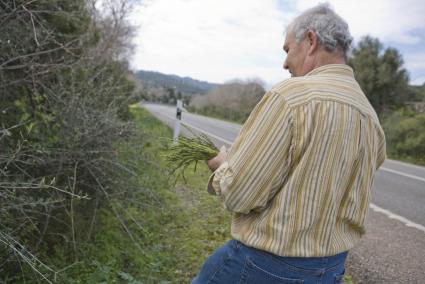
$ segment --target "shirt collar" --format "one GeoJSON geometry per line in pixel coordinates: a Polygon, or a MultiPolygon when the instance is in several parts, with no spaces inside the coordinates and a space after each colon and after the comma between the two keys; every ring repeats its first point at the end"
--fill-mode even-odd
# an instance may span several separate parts
{"type": "Polygon", "coordinates": [[[354,77],[353,69],[349,66],[345,64],[327,64],[329,65],[324,65],[314,69],[305,75],[305,76],[318,75],[338,75],[354,77]]]}

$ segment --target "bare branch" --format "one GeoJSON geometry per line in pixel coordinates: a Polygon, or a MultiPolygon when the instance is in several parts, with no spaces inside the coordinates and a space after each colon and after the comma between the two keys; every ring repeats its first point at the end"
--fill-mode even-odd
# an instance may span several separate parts
{"type": "Polygon", "coordinates": [[[37,46],[40,46],[39,42],[38,42],[36,30],[33,18],[33,14],[23,5],[22,4],[22,8],[30,14],[30,17],[33,29],[34,37],[35,43],[36,41],[37,46]]]}

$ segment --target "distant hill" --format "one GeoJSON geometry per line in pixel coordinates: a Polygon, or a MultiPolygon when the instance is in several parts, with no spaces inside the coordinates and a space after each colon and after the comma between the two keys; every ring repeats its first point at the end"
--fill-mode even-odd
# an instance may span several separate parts
{"type": "Polygon", "coordinates": [[[145,88],[156,88],[160,87],[167,88],[173,88],[177,91],[179,91],[183,94],[189,95],[200,94],[204,94],[216,87],[220,85],[203,81],[196,80],[189,77],[182,77],[175,75],[169,75],[157,72],[140,70],[135,73],[136,78],[138,79],[145,88]]]}

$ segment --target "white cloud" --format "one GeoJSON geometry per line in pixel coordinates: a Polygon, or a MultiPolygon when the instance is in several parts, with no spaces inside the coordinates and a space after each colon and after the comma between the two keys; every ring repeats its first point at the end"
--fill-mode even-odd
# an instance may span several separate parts
{"type": "Polygon", "coordinates": [[[410,74],[411,84],[416,85],[422,85],[425,81],[425,51],[423,52],[415,52],[407,54],[404,58],[405,64],[406,69],[408,70],[410,74]]]}
{"type": "Polygon", "coordinates": [[[141,28],[135,43],[138,47],[132,64],[135,68],[152,69],[167,73],[174,73],[211,81],[222,82],[232,78],[241,78],[258,76],[275,82],[287,76],[282,69],[284,55],[282,51],[284,24],[286,15],[279,12],[276,1],[237,0],[233,1],[219,0],[188,0],[184,1],[172,0],[157,0],[139,9],[136,18],[140,15],[140,19],[133,19],[141,28]]]}
{"type": "Polygon", "coordinates": [[[419,77],[411,81],[411,85],[423,85],[425,82],[425,76],[421,77],[419,77]]]}
{"type": "Polygon", "coordinates": [[[425,51],[423,52],[419,52],[411,53],[407,55],[404,57],[405,65],[408,70],[414,71],[421,70],[425,72],[425,51]]]}
{"type": "MultiPolygon", "coordinates": [[[[153,70],[170,74],[176,74],[214,82],[223,82],[233,78],[243,78],[260,77],[269,84],[277,82],[290,76],[282,67],[285,56],[282,47],[284,39],[283,30],[295,14],[320,2],[319,1],[307,0],[148,0],[132,15],[132,22],[141,27],[135,42],[137,47],[131,64],[134,69],[153,70]]],[[[423,17],[425,13],[425,5],[419,0],[329,0],[332,6],[349,23],[352,33],[356,40],[367,34],[380,38],[381,41],[415,45],[422,39],[411,31],[425,28],[423,17]]],[[[423,61],[409,60],[404,53],[407,68],[423,69],[425,65],[423,61]]]]}
{"type": "MultiPolygon", "coordinates": [[[[425,5],[423,0],[358,0],[354,1],[340,0],[330,0],[328,1],[338,14],[342,16],[348,23],[353,36],[357,39],[362,36],[368,34],[379,38],[384,41],[407,44],[415,44],[419,42],[420,38],[411,33],[412,31],[425,28],[425,22],[424,18],[425,12],[425,5]]],[[[301,11],[324,1],[304,0],[297,1],[297,8],[301,11]]]]}

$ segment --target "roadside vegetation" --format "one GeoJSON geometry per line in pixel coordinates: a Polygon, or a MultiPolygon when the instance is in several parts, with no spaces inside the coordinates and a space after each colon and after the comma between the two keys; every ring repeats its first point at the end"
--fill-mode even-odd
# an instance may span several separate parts
{"type": "Polygon", "coordinates": [[[425,85],[421,86],[409,86],[409,76],[407,71],[403,66],[404,62],[402,57],[396,48],[384,48],[378,39],[370,37],[364,37],[353,50],[352,56],[349,60],[349,64],[354,68],[356,78],[380,118],[387,140],[387,153],[390,158],[425,165],[425,122],[424,118],[425,114],[425,85]]]}
{"type": "MultiPolygon", "coordinates": [[[[172,131],[142,108],[134,107],[131,112],[133,116],[135,128],[134,139],[120,144],[117,148],[117,155],[123,164],[131,162],[137,177],[135,182],[140,190],[135,193],[127,193],[133,197],[124,204],[120,199],[112,203],[112,210],[108,207],[101,208],[96,220],[92,241],[83,245],[84,251],[77,263],[57,275],[62,282],[76,283],[189,283],[199,270],[206,257],[219,246],[230,238],[229,225],[229,215],[215,198],[208,195],[205,185],[210,173],[206,165],[199,164],[195,173],[193,166],[186,170],[187,184],[180,180],[175,184],[172,178],[166,161],[159,158],[167,147],[166,142],[157,143],[161,138],[172,137],[172,131]],[[138,157],[137,161],[134,160],[134,155],[138,157]]],[[[67,267],[62,257],[70,251],[62,250],[49,258],[57,263],[57,267],[67,267]]],[[[79,219],[80,229],[85,228],[83,220],[79,219]]]]}
{"type": "MultiPolygon", "coordinates": [[[[159,145],[157,141],[161,137],[172,137],[172,131],[150,115],[146,110],[139,108],[134,110],[137,114],[136,121],[140,128],[151,140],[146,142],[149,147],[143,151],[151,156],[151,163],[156,164],[158,168],[147,167],[143,170],[145,177],[149,180],[160,182],[157,186],[151,189],[162,203],[155,206],[143,213],[141,225],[144,229],[144,250],[148,263],[141,275],[142,279],[148,282],[157,283],[162,280],[172,283],[189,283],[199,270],[204,260],[219,246],[230,239],[230,214],[223,208],[218,199],[208,194],[206,188],[206,183],[211,173],[205,163],[198,163],[196,170],[191,166],[185,170],[186,183],[180,178],[174,186],[174,178],[166,175],[168,164],[165,160],[157,158],[162,155],[166,145],[159,145]]],[[[140,180],[141,184],[145,184],[145,180],[140,180]]]]}
{"type": "Polygon", "coordinates": [[[265,91],[261,84],[257,82],[253,82],[233,81],[219,86],[213,89],[206,94],[195,96],[190,102],[188,110],[200,114],[242,123],[247,119],[251,111],[264,95],[265,91]]]}
{"type": "MultiPolygon", "coordinates": [[[[127,227],[119,210],[147,190],[138,186],[135,166],[138,157],[124,162],[119,158],[117,147],[135,135],[128,106],[132,101],[134,86],[125,60],[133,29],[126,23],[126,16],[130,8],[127,1],[103,1],[104,6],[101,11],[96,7],[96,1],[84,0],[61,1],[57,0],[36,1],[28,0],[0,1],[0,205],[0,282],[15,283],[28,283],[57,281],[62,283],[75,278],[67,272],[76,270],[81,275],[101,264],[93,257],[94,243],[101,244],[104,235],[99,235],[97,227],[101,221],[107,226],[127,227]]],[[[103,252],[103,258],[120,249],[109,243],[111,247],[103,252]]],[[[130,230],[125,229],[127,239],[135,238],[130,230]]],[[[110,257],[111,262],[118,261],[110,257]]]]}
{"type": "MultiPolygon", "coordinates": [[[[61,276],[70,283],[189,283],[199,270],[204,260],[219,246],[230,238],[229,226],[230,222],[228,212],[220,205],[219,201],[208,194],[205,185],[210,173],[206,165],[199,164],[195,173],[193,166],[186,170],[186,184],[181,179],[174,185],[174,181],[170,176],[166,161],[159,158],[167,145],[163,143],[158,143],[159,138],[172,137],[172,131],[143,109],[137,107],[132,109],[136,128],[134,140],[122,144],[117,148],[118,154],[123,163],[134,162],[133,155],[140,157],[134,167],[137,174],[137,185],[145,190],[133,196],[132,200],[124,204],[120,201],[114,203],[114,211],[103,208],[98,217],[92,243],[86,243],[85,252],[79,263],[66,270],[61,276]],[[115,214],[119,215],[120,219],[116,218],[115,214]]],[[[56,254],[55,259],[61,259],[56,254]]]]}

